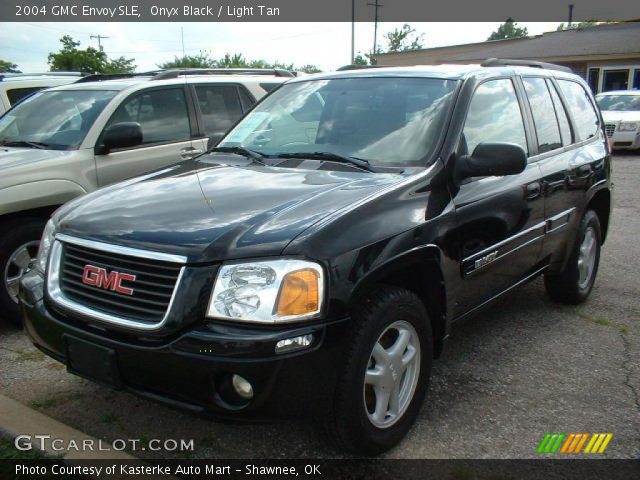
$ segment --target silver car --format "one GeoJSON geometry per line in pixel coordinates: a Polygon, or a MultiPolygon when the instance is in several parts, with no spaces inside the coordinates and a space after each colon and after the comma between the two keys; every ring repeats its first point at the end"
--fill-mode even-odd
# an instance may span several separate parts
{"type": "Polygon", "coordinates": [[[636,90],[621,90],[617,91],[611,91],[599,94],[596,98],[604,119],[607,136],[609,137],[612,148],[617,149],[640,149],[640,91],[636,90]]]}
{"type": "Polygon", "coordinates": [[[19,322],[17,294],[19,281],[35,258],[44,225],[52,212],[67,201],[103,186],[184,160],[204,152],[212,139],[219,138],[262,97],[292,76],[289,72],[275,71],[233,70],[215,71],[165,71],[152,75],[101,81],[85,81],[44,90],[22,101],[0,118],[0,275],[0,316],[10,321],[19,322]]]}

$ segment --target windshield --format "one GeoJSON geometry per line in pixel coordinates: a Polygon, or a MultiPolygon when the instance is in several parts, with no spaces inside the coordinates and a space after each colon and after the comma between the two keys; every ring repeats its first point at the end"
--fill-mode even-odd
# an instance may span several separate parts
{"type": "Polygon", "coordinates": [[[45,148],[65,150],[77,149],[95,120],[106,105],[118,92],[114,91],[92,90],[63,90],[59,91],[46,91],[32,96],[22,101],[0,119],[0,145],[28,146],[28,143],[45,148]]]}
{"type": "Polygon", "coordinates": [[[599,106],[602,111],[640,111],[640,94],[638,95],[606,95],[598,96],[596,99],[599,106]]]}
{"type": "Polygon", "coordinates": [[[403,78],[377,77],[373,78],[344,78],[328,80],[313,80],[285,84],[251,111],[219,144],[223,147],[243,147],[268,155],[280,155],[291,153],[329,152],[333,154],[367,160],[371,165],[390,166],[417,166],[425,164],[425,158],[431,154],[444,127],[444,121],[452,101],[456,81],[430,78],[403,78]]]}

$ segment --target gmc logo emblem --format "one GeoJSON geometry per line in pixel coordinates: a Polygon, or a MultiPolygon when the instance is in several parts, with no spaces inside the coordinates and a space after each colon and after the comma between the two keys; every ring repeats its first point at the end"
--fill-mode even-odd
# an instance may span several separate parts
{"type": "Polygon", "coordinates": [[[132,295],[134,291],[133,289],[123,286],[121,282],[125,281],[134,282],[136,279],[136,275],[134,275],[112,271],[108,273],[106,269],[91,265],[86,265],[83,270],[82,282],[88,285],[110,290],[127,295],[132,295]]]}

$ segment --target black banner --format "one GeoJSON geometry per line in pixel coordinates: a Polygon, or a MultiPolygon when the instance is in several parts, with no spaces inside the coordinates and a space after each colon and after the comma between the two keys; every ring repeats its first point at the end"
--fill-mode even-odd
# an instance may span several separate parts
{"type": "Polygon", "coordinates": [[[0,476],[1,480],[18,479],[61,479],[92,478],[109,480],[114,479],[152,478],[158,480],[175,478],[180,479],[205,479],[282,478],[297,477],[303,479],[354,479],[451,480],[540,480],[566,479],[571,480],[627,480],[640,478],[640,460],[575,460],[571,459],[555,460],[544,459],[538,460],[383,460],[379,459],[345,460],[223,460],[174,460],[142,461],[32,460],[20,461],[6,460],[0,461],[0,476]]]}
{"type": "MultiPolygon", "coordinates": [[[[130,22],[192,22],[251,22],[352,21],[373,21],[375,10],[368,5],[373,0],[292,0],[135,0],[131,1],[113,0],[3,0],[0,4],[0,17],[1,21],[24,22],[44,21],[49,22],[130,22]]],[[[627,20],[640,19],[640,3],[627,0],[569,0],[565,2],[556,0],[447,0],[378,0],[378,16],[380,21],[392,22],[405,21],[503,21],[510,17],[520,21],[567,21],[569,3],[573,5],[573,20],[627,20]]]]}

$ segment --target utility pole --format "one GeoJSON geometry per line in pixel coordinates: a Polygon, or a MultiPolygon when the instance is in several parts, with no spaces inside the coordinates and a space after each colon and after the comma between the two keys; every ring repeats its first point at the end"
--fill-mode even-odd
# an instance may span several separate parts
{"type": "Polygon", "coordinates": [[[373,50],[372,54],[376,55],[377,51],[377,39],[378,15],[378,9],[385,6],[381,4],[380,5],[379,0],[375,0],[375,3],[367,3],[368,6],[373,6],[375,10],[374,19],[374,37],[373,50]]]}
{"type": "Polygon", "coordinates": [[[99,50],[102,51],[103,49],[101,45],[101,39],[106,39],[111,38],[106,36],[102,36],[99,34],[97,35],[90,35],[90,39],[96,39],[98,40],[99,50]]]}
{"type": "Polygon", "coordinates": [[[351,38],[351,64],[355,64],[355,45],[354,47],[355,41],[355,0],[351,0],[352,13],[351,38]]]}
{"type": "Polygon", "coordinates": [[[569,7],[568,23],[568,27],[571,27],[573,22],[573,14],[574,4],[569,4],[568,9],[569,7]]]}
{"type": "Polygon", "coordinates": [[[181,39],[182,47],[183,59],[184,59],[186,55],[185,50],[184,37],[184,33],[182,25],[181,27],[181,39]]]}

